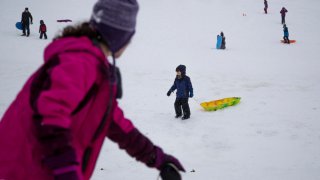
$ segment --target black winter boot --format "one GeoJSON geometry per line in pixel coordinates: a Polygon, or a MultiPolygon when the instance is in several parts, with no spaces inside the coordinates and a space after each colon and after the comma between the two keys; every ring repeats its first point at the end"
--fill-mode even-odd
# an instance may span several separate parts
{"type": "Polygon", "coordinates": [[[185,120],[190,118],[190,116],[185,116],[187,115],[184,116],[180,119],[185,120]]]}
{"type": "Polygon", "coordinates": [[[178,118],[182,116],[183,115],[176,115],[175,118],[178,118]]]}

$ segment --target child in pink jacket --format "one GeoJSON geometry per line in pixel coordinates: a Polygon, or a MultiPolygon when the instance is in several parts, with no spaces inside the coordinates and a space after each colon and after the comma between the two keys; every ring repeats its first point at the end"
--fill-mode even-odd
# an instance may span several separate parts
{"type": "Polygon", "coordinates": [[[44,51],[44,63],[27,81],[0,121],[0,180],[7,180],[89,180],[92,174],[105,137],[107,137],[118,144],[120,148],[126,150],[128,154],[150,167],[157,168],[164,180],[168,178],[182,179],[178,171],[185,171],[180,162],[174,157],[165,153],[161,148],[155,145],[146,137],[125,117],[116,100],[121,96],[121,84],[120,74],[115,65],[115,59],[121,56],[135,32],[136,18],[138,7],[136,0],[99,0],[94,7],[92,16],[90,21],[74,27],[67,27],[44,51]],[[113,64],[109,63],[106,59],[109,55],[113,57],[113,64]]]}

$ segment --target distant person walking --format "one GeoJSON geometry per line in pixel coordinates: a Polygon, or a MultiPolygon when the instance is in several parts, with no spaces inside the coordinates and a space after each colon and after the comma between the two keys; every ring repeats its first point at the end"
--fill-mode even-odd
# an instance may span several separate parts
{"type": "Polygon", "coordinates": [[[26,7],[24,12],[22,14],[21,20],[23,32],[22,36],[29,36],[30,34],[30,23],[33,24],[33,20],[32,16],[27,7],[26,7]]]}
{"type": "Polygon", "coordinates": [[[285,24],[285,17],[287,12],[288,12],[286,8],[284,7],[282,7],[281,12],[280,10],[282,20],[282,24],[285,24]]]}
{"type": "Polygon", "coordinates": [[[47,29],[45,24],[43,20],[40,20],[40,25],[39,29],[40,37],[39,37],[41,40],[44,35],[44,39],[47,39],[47,34],[46,33],[47,29]]]}
{"type": "Polygon", "coordinates": [[[268,4],[267,0],[264,0],[264,10],[265,14],[267,14],[268,4]]]}

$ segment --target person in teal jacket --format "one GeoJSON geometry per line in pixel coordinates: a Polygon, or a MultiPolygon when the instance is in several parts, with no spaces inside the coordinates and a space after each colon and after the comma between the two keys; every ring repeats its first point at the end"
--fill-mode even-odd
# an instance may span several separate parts
{"type": "Polygon", "coordinates": [[[284,38],[283,36],[284,42],[289,44],[290,42],[289,38],[289,34],[288,27],[286,25],[285,23],[283,26],[284,38]]]}

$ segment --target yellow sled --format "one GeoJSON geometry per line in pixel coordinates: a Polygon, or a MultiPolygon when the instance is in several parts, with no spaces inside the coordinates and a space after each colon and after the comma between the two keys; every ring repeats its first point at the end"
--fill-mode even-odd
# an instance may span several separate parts
{"type": "Polygon", "coordinates": [[[203,110],[210,111],[215,111],[221,109],[222,109],[229,106],[233,106],[239,103],[241,98],[239,97],[228,97],[230,98],[225,98],[208,102],[202,102],[200,105],[205,109],[203,110]]]}

